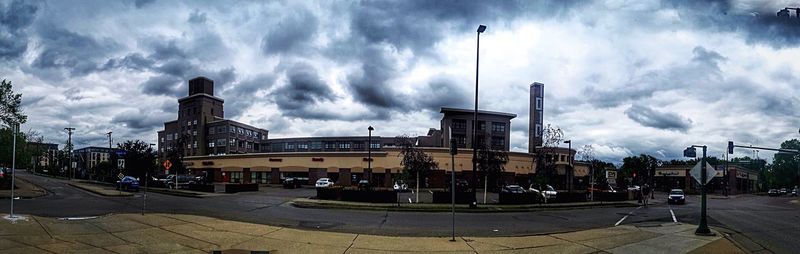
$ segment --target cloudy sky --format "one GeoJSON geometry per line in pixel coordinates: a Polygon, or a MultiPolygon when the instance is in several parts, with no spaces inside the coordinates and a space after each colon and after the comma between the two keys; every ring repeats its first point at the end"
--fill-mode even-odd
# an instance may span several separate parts
{"type": "MultiPolygon", "coordinates": [[[[728,139],[744,145],[778,146],[782,140],[799,137],[800,107],[800,19],[777,18],[776,11],[788,6],[797,7],[792,1],[394,1],[119,1],[0,1],[0,76],[13,82],[15,90],[23,94],[24,112],[30,117],[23,128],[39,131],[51,142],[65,143],[64,127],[75,127],[75,146],[106,145],[105,133],[112,130],[116,141],[139,138],[153,143],[164,122],[177,118],[177,98],[187,95],[187,80],[200,74],[216,81],[216,95],[225,99],[225,117],[269,129],[271,138],[303,136],[365,135],[368,124],[376,127],[376,136],[424,135],[430,127],[439,127],[440,106],[473,108],[476,28],[481,23],[489,27],[481,37],[480,100],[482,109],[515,113],[511,137],[512,151],[527,151],[528,85],[535,81],[546,84],[545,122],[560,127],[576,146],[591,144],[597,157],[612,161],[644,152],[662,159],[678,158],[688,144],[708,144],[712,155],[721,155],[728,139]]],[[[736,155],[751,154],[742,149],[736,155]]]]}

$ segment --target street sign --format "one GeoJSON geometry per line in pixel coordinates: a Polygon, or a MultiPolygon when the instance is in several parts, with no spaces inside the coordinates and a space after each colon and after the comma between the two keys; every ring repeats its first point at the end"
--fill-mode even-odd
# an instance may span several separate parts
{"type": "Polygon", "coordinates": [[[609,179],[616,179],[617,177],[617,172],[612,170],[606,170],[606,178],[609,179]]]}
{"type": "Polygon", "coordinates": [[[165,160],[163,163],[164,168],[168,171],[171,168],[172,164],[169,160],[165,160]]]}
{"type": "Polygon", "coordinates": [[[126,151],[124,150],[116,150],[116,154],[119,156],[123,156],[126,155],[126,151]]]}
{"type": "Polygon", "coordinates": [[[120,180],[123,178],[124,178],[125,175],[122,173],[120,173],[117,175],[120,180]]]}
{"type": "Polygon", "coordinates": [[[117,162],[118,165],[117,165],[119,169],[124,169],[125,167],[125,160],[123,159],[118,159],[117,162]]]}
{"type": "Polygon", "coordinates": [[[702,169],[701,162],[698,162],[690,171],[691,176],[699,183],[703,185],[707,184],[709,182],[716,176],[717,172],[714,168],[710,163],[706,162],[706,181],[705,183],[701,182],[702,178],[702,169]]]}

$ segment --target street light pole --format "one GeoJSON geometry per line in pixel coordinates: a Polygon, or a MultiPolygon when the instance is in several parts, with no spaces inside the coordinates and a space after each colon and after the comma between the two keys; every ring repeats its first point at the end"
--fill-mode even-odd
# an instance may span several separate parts
{"type": "Polygon", "coordinates": [[[371,155],[371,148],[372,144],[371,141],[371,132],[375,129],[371,126],[369,126],[368,129],[368,151],[368,170],[370,173],[370,179],[371,177],[372,172],[371,167],[371,160],[372,162],[371,155]]]}
{"type": "Polygon", "coordinates": [[[13,138],[12,159],[12,167],[11,172],[12,176],[11,191],[11,209],[9,218],[12,219],[17,218],[14,214],[14,197],[15,191],[14,193],[15,185],[15,174],[16,176],[15,169],[16,147],[16,143],[18,128],[20,127],[16,124],[13,124],[13,132],[12,130],[13,138]]]}
{"type": "Polygon", "coordinates": [[[571,140],[567,140],[562,142],[568,144],[568,150],[569,162],[568,160],[569,166],[569,170],[565,171],[565,174],[567,178],[566,183],[568,186],[569,193],[573,191],[572,180],[573,170],[571,154],[571,140]]]}
{"type": "MultiPolygon", "coordinates": [[[[477,34],[476,61],[476,67],[475,90],[475,105],[473,127],[473,135],[472,142],[473,156],[472,160],[473,164],[472,185],[472,191],[474,196],[476,192],[477,182],[477,134],[478,108],[479,76],[479,56],[480,34],[484,32],[488,28],[484,25],[479,25],[477,30],[477,34]]],[[[476,196],[472,203],[470,207],[476,207],[477,203],[476,196]]]]}
{"type": "Polygon", "coordinates": [[[72,165],[72,155],[73,157],[72,151],[73,149],[71,141],[72,131],[76,129],[72,127],[66,127],[68,128],[63,128],[68,131],[68,144],[67,142],[68,150],[68,157],[69,161],[68,168],[68,175],[70,179],[74,178],[74,173],[72,165]]]}

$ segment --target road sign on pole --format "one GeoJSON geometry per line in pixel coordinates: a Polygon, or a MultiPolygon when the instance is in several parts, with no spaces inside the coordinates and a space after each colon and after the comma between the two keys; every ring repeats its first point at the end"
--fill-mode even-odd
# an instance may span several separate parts
{"type": "Polygon", "coordinates": [[[698,162],[690,171],[691,176],[696,180],[699,184],[704,185],[708,184],[716,175],[717,173],[713,166],[712,167],[710,163],[706,162],[706,175],[705,182],[702,182],[702,163],[698,162]]]}
{"type": "Polygon", "coordinates": [[[124,169],[125,167],[125,160],[123,159],[118,159],[117,161],[117,165],[119,169],[124,169]]]}
{"type": "Polygon", "coordinates": [[[117,175],[120,180],[124,178],[125,175],[122,173],[120,173],[117,175]]]}
{"type": "Polygon", "coordinates": [[[169,160],[165,160],[163,163],[164,168],[168,171],[171,168],[172,164],[169,160]]]}

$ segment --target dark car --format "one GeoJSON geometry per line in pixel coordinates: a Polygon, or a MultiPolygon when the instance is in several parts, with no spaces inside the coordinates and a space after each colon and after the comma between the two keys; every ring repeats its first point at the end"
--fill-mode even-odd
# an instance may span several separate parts
{"type": "Polygon", "coordinates": [[[778,190],[776,189],[769,189],[768,191],[768,195],[771,196],[779,196],[780,194],[778,190]]]}
{"type": "Polygon", "coordinates": [[[283,187],[289,189],[300,188],[302,187],[300,179],[288,177],[290,178],[285,178],[283,182],[283,187]]]}
{"type": "Polygon", "coordinates": [[[121,179],[121,180],[117,181],[116,185],[117,189],[127,191],[131,191],[129,190],[135,191],[139,191],[139,181],[135,178],[131,176],[126,176],[121,179]]]}
{"type": "Polygon", "coordinates": [[[365,179],[363,179],[358,182],[358,189],[361,190],[369,190],[371,189],[371,185],[369,181],[365,179]]]}

